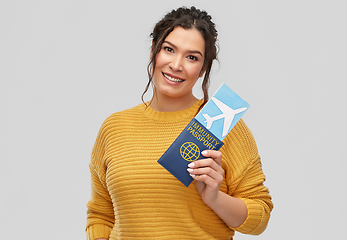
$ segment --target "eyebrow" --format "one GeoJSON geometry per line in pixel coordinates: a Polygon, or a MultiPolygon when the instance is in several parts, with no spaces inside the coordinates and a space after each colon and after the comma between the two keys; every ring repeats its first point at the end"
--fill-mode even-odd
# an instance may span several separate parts
{"type": "MultiPolygon", "coordinates": [[[[189,50],[188,53],[190,53],[195,54],[193,53],[201,55],[202,58],[203,56],[203,55],[200,51],[196,50],[189,50]]],[[[168,41],[164,41],[163,43],[166,43],[170,45],[174,48],[177,49],[177,46],[174,44],[168,41]]]]}

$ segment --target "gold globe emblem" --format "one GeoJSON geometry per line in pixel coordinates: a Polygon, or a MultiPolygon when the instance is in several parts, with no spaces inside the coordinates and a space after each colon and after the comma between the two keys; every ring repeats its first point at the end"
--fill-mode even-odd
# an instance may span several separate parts
{"type": "Polygon", "coordinates": [[[187,161],[194,161],[198,159],[200,155],[200,150],[198,146],[195,143],[191,142],[187,142],[183,144],[182,145],[180,149],[180,153],[183,159],[187,161]]]}

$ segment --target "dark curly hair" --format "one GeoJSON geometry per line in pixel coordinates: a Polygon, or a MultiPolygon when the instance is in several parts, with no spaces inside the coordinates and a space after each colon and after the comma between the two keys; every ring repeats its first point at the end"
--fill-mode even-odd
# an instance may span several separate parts
{"type": "Polygon", "coordinates": [[[181,7],[166,14],[163,19],[156,24],[153,31],[150,35],[152,39],[151,56],[147,69],[149,80],[142,95],[142,102],[144,96],[153,80],[153,74],[156,64],[156,58],[166,37],[173,31],[175,27],[179,26],[185,29],[190,29],[195,28],[201,33],[205,41],[205,57],[202,69],[205,69],[205,75],[202,84],[202,88],[204,95],[204,101],[201,107],[205,105],[209,98],[208,93],[208,89],[210,81],[209,78],[213,60],[217,59],[217,49],[216,42],[218,34],[214,24],[211,20],[212,18],[206,11],[202,11],[192,6],[191,8],[181,7]]]}

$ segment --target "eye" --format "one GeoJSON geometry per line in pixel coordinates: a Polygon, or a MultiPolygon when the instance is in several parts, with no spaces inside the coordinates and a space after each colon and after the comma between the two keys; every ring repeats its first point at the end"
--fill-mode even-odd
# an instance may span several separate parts
{"type": "Polygon", "coordinates": [[[188,59],[195,61],[199,60],[198,59],[196,56],[190,55],[189,54],[188,59]]]}
{"type": "Polygon", "coordinates": [[[163,49],[168,52],[173,52],[173,49],[167,46],[164,46],[163,49]]]}

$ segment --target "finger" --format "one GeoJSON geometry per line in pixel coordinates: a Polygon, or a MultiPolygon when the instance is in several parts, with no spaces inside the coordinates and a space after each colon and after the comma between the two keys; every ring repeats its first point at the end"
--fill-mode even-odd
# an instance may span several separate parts
{"type": "Polygon", "coordinates": [[[224,174],[224,170],[218,171],[215,170],[209,167],[203,167],[205,168],[200,168],[194,169],[188,168],[187,171],[191,174],[189,175],[198,176],[202,176],[204,175],[209,177],[213,179],[218,181],[222,181],[223,179],[224,174]]]}
{"type": "Polygon", "coordinates": [[[215,188],[219,188],[221,183],[222,183],[222,181],[215,179],[214,179],[207,175],[196,175],[192,178],[197,181],[199,181],[205,183],[207,187],[215,188]]]}
{"type": "Polygon", "coordinates": [[[213,159],[209,158],[208,159],[204,159],[198,160],[189,164],[188,165],[188,171],[193,172],[194,169],[194,174],[200,174],[209,173],[209,171],[213,171],[217,172],[221,175],[224,176],[224,171],[222,167],[216,163],[213,159]],[[201,169],[200,171],[196,171],[197,169],[201,169]],[[202,170],[203,169],[205,170],[202,170]]]}
{"type": "Polygon", "coordinates": [[[219,165],[221,165],[222,155],[223,154],[219,151],[211,150],[205,150],[201,153],[204,157],[211,158],[219,165]]]}
{"type": "Polygon", "coordinates": [[[191,174],[190,175],[193,179],[197,181],[204,182],[206,185],[207,186],[214,188],[219,188],[219,187],[223,180],[223,177],[221,175],[217,175],[215,176],[216,178],[211,177],[210,175],[204,174],[199,175],[191,174]]]}

